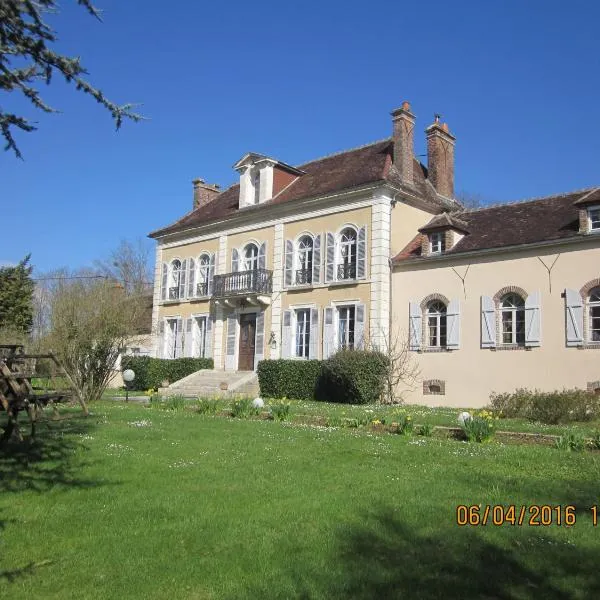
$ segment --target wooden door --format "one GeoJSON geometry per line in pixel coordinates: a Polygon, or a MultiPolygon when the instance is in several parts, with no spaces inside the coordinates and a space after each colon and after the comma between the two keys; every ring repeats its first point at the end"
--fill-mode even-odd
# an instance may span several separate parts
{"type": "Polygon", "coordinates": [[[239,356],[239,362],[238,369],[242,371],[250,371],[254,369],[255,348],[256,314],[240,314],[240,321],[239,356]]]}

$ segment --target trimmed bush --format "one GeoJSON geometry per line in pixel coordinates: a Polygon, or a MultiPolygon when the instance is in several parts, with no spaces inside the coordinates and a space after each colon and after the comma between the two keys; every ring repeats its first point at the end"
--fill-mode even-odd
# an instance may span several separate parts
{"type": "Polygon", "coordinates": [[[290,398],[298,400],[311,400],[315,398],[315,392],[321,372],[322,361],[316,360],[299,360],[280,359],[276,360],[263,360],[258,363],[258,376],[261,395],[266,397],[279,398],[290,398]]]}
{"type": "Polygon", "coordinates": [[[543,392],[537,390],[517,389],[514,393],[492,394],[490,398],[490,408],[495,411],[500,411],[504,417],[513,418],[522,418],[547,424],[556,424],[592,420],[600,416],[600,395],[578,389],[565,389],[561,391],[543,392]]]}
{"type": "Polygon", "coordinates": [[[322,363],[321,375],[319,379],[316,394],[316,400],[353,404],[365,404],[378,402],[382,396],[385,384],[385,377],[388,361],[385,355],[379,352],[360,350],[341,350],[322,363]]]}
{"type": "Polygon", "coordinates": [[[199,370],[206,369],[212,369],[214,364],[212,359],[200,358],[161,359],[145,356],[125,356],[122,360],[122,370],[131,369],[135,372],[135,378],[133,382],[134,389],[155,389],[161,386],[163,380],[167,380],[172,383],[181,379],[199,370]]]}

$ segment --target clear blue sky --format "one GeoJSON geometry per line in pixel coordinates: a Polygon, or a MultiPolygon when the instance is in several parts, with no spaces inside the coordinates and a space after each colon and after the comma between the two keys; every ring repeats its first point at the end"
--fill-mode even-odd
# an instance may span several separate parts
{"type": "MultiPolygon", "coordinates": [[[[236,180],[231,165],[247,151],[261,152],[295,164],[391,135],[390,111],[408,98],[417,117],[416,153],[425,152],[424,129],[439,111],[457,137],[456,186],[495,202],[544,195],[600,184],[598,120],[600,2],[555,0],[386,2],[372,1],[237,2],[95,0],[104,11],[104,23],[97,22],[71,0],[62,0],[63,13],[53,19],[60,36],[59,50],[81,56],[93,82],[113,100],[144,103],[140,110],[151,120],[140,124],[128,123],[116,134],[109,115],[91,99],[58,82],[44,89],[47,101],[63,112],[59,115],[43,115],[27,107],[25,114],[39,121],[39,132],[16,135],[26,161],[18,161],[10,152],[0,152],[0,200],[2,231],[0,262],[16,262],[30,251],[35,268],[42,271],[66,265],[76,269],[106,255],[122,239],[136,239],[173,221],[191,208],[193,177],[227,186],[236,180]]],[[[3,108],[17,111],[26,106],[10,96],[0,98],[3,108]]]]}

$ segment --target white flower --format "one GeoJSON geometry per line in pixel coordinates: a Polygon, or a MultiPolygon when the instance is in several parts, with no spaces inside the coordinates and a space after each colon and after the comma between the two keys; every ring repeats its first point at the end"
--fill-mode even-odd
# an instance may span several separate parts
{"type": "Polygon", "coordinates": [[[256,397],[252,402],[252,406],[255,408],[263,408],[264,406],[264,400],[260,397],[256,397]]]}
{"type": "Polygon", "coordinates": [[[465,422],[471,420],[472,418],[471,414],[470,413],[465,411],[465,412],[460,413],[458,416],[458,423],[462,426],[464,426],[465,422]]]}

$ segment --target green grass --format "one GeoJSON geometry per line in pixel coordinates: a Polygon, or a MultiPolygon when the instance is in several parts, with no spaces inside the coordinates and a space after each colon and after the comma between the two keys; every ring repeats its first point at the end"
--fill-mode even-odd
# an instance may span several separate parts
{"type": "MultiPolygon", "coordinates": [[[[600,572],[597,567],[600,527],[593,528],[588,507],[599,503],[600,452],[569,453],[542,446],[471,444],[446,439],[379,435],[362,430],[325,428],[298,424],[216,417],[183,410],[158,410],[133,404],[108,402],[92,405],[92,415],[86,419],[74,408],[68,420],[42,422],[37,443],[0,448],[0,597],[7,598],[147,599],[152,598],[336,598],[587,599],[600,594],[600,572]],[[488,504],[576,504],[578,521],[574,527],[457,527],[456,504],[488,504]]],[[[412,410],[415,423],[423,420],[412,410]]]]}

